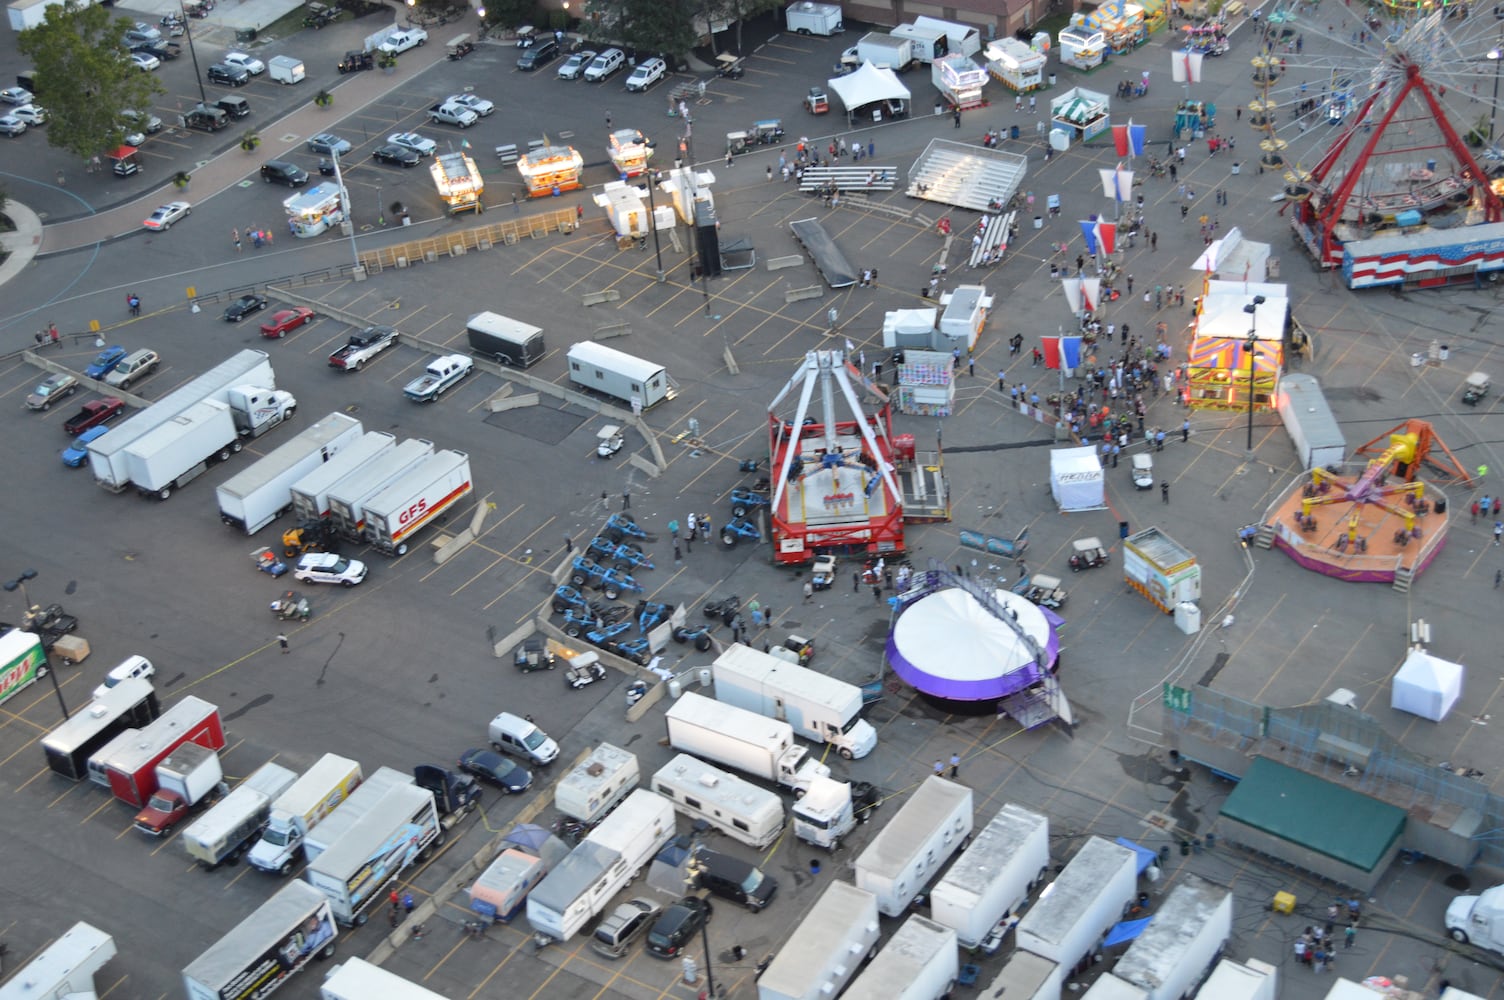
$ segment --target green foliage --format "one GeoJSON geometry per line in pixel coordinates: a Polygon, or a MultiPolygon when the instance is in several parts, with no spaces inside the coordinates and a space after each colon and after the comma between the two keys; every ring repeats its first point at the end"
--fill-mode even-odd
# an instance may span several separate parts
{"type": "Polygon", "coordinates": [[[527,24],[537,24],[537,9],[535,0],[485,0],[483,5],[486,11],[484,22],[488,27],[497,26],[514,28],[527,24]]]}
{"type": "Polygon", "coordinates": [[[113,16],[108,8],[93,4],[82,8],[73,0],[48,8],[45,22],[20,33],[17,47],[31,62],[51,117],[45,132],[48,144],[85,159],[123,142],[121,110],[150,107],[154,96],[166,92],[153,74],[141,72],[128,60],[122,38],[131,21],[113,16]]]}
{"type": "Polygon", "coordinates": [[[398,57],[395,53],[388,51],[380,51],[377,58],[377,63],[378,67],[384,70],[390,70],[396,68],[398,64],[398,57]]]}
{"type": "Polygon", "coordinates": [[[319,108],[327,108],[332,104],[334,99],[332,94],[327,90],[321,89],[315,97],[314,102],[319,108]]]}
{"type": "Polygon", "coordinates": [[[172,178],[172,183],[180,190],[184,190],[189,186],[191,179],[190,174],[184,171],[177,171],[172,178]]]}
{"type": "Polygon", "coordinates": [[[687,54],[697,43],[696,20],[700,10],[696,0],[624,0],[619,6],[618,32],[623,42],[644,56],[650,53],[667,53],[677,56],[687,54]]]}
{"type": "Polygon", "coordinates": [[[248,130],[242,134],[240,141],[240,148],[249,153],[254,152],[261,143],[261,138],[255,130],[248,130]]]}

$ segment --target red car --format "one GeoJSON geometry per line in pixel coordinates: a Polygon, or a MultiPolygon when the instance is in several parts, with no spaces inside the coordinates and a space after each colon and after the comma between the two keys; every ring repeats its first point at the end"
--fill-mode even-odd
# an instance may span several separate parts
{"type": "Polygon", "coordinates": [[[123,412],[124,404],[122,400],[115,398],[104,398],[85,403],[79,413],[70,418],[64,423],[63,428],[68,435],[75,436],[87,430],[112,420],[123,412]]]}
{"type": "Polygon", "coordinates": [[[267,338],[281,338],[288,332],[297,328],[315,319],[315,312],[309,307],[296,307],[291,309],[281,310],[274,314],[267,323],[263,323],[260,328],[262,335],[267,338]]]}

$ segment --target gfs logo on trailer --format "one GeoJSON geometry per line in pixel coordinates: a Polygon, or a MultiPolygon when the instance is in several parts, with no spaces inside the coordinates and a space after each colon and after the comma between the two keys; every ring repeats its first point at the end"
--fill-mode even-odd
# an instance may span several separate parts
{"type": "Polygon", "coordinates": [[[412,505],[400,514],[398,518],[399,525],[408,525],[421,518],[428,511],[428,502],[425,500],[420,500],[412,505]]]}

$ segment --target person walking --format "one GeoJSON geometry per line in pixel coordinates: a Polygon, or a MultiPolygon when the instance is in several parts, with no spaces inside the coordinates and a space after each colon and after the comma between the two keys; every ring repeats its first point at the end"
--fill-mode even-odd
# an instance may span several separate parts
{"type": "Polygon", "coordinates": [[[937,758],[934,763],[934,775],[938,777],[943,777],[944,773],[944,764],[942,759],[937,758]]]}
{"type": "Polygon", "coordinates": [[[235,250],[238,254],[242,251],[240,234],[238,228],[232,228],[232,242],[235,250]]]}
{"type": "Polygon", "coordinates": [[[958,777],[961,760],[958,754],[954,753],[950,756],[950,778],[954,779],[958,777]]]}
{"type": "Polygon", "coordinates": [[[1162,481],[1161,486],[1162,504],[1169,505],[1169,483],[1166,481],[1162,481]]]}
{"type": "Polygon", "coordinates": [[[564,537],[564,545],[566,554],[572,554],[573,550],[573,544],[572,539],[567,533],[564,537]]]}
{"type": "Polygon", "coordinates": [[[1501,545],[1501,537],[1504,537],[1504,521],[1496,521],[1493,529],[1494,541],[1495,546],[1501,545]]]}
{"type": "Polygon", "coordinates": [[[806,604],[812,601],[814,590],[812,582],[806,581],[803,587],[804,601],[806,604]]]}
{"type": "Polygon", "coordinates": [[[411,915],[415,907],[415,902],[413,897],[409,892],[402,895],[402,904],[405,914],[411,915]]]}
{"type": "Polygon", "coordinates": [[[1188,418],[1183,421],[1181,430],[1183,443],[1188,443],[1190,430],[1190,424],[1188,418]]]}
{"type": "Polygon", "coordinates": [[[139,296],[133,292],[127,295],[127,304],[131,316],[139,316],[140,312],[140,305],[141,301],[139,296]]]}
{"type": "Polygon", "coordinates": [[[702,540],[708,543],[710,541],[712,529],[710,515],[706,512],[702,512],[699,519],[702,540]]]}
{"type": "Polygon", "coordinates": [[[961,126],[961,112],[959,108],[956,108],[953,113],[954,128],[958,130],[961,126]]]}
{"type": "Polygon", "coordinates": [[[1356,935],[1356,930],[1354,925],[1350,924],[1346,927],[1344,934],[1344,950],[1350,950],[1354,943],[1356,935]]]}
{"type": "Polygon", "coordinates": [[[630,509],[631,505],[631,499],[630,488],[625,488],[622,493],[622,510],[625,511],[630,509]]]}
{"type": "Polygon", "coordinates": [[[275,637],[279,645],[281,654],[286,655],[289,653],[289,641],[286,635],[280,633],[275,637]]]}
{"type": "Polygon", "coordinates": [[[1470,507],[1471,522],[1475,524],[1480,510],[1480,505],[1478,501],[1474,500],[1470,507]]]}

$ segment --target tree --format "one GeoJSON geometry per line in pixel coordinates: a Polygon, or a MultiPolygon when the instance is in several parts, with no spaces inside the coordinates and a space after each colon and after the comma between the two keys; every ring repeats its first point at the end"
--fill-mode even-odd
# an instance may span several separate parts
{"type": "Polygon", "coordinates": [[[83,160],[122,143],[125,130],[120,119],[124,109],[149,107],[153,96],[165,90],[152,74],[140,71],[127,58],[122,35],[131,22],[112,16],[107,8],[94,4],[79,6],[76,0],[49,7],[43,23],[19,33],[18,48],[30,60],[51,118],[45,131],[49,145],[67,150],[83,160]]]}
{"type": "Polygon", "coordinates": [[[623,41],[640,53],[664,53],[676,56],[687,55],[697,42],[697,22],[702,12],[698,0],[627,0],[621,6],[621,14],[618,29],[623,41]]]}

